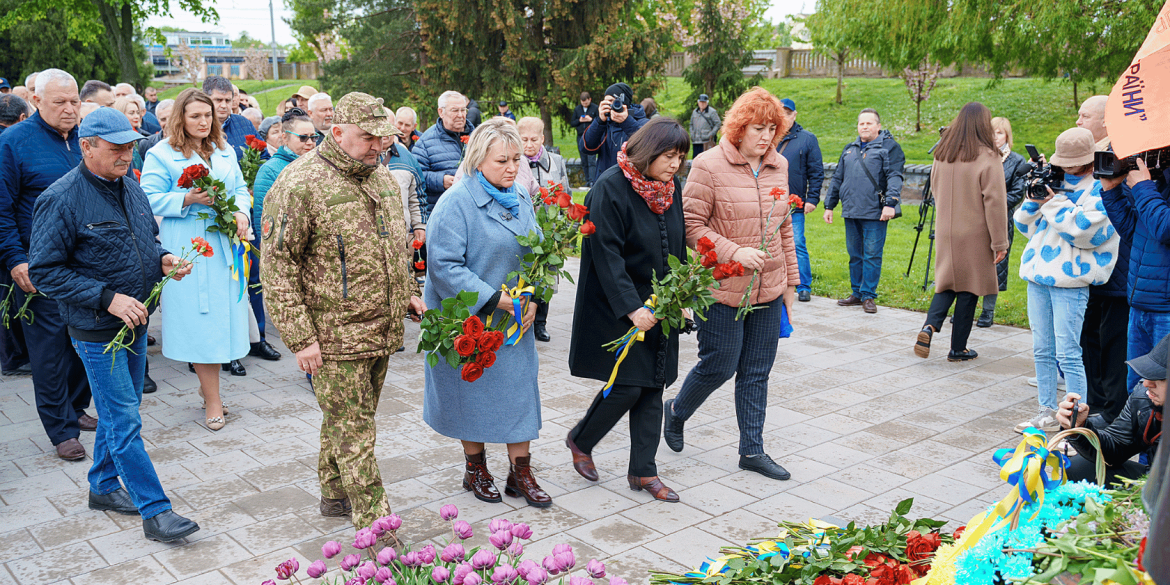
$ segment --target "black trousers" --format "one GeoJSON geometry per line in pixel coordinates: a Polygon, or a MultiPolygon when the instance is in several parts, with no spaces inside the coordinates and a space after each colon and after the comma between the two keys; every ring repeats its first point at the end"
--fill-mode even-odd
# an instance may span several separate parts
{"type": "Polygon", "coordinates": [[[545,325],[547,322],[547,318],[549,310],[549,303],[538,300],[531,301],[536,305],[536,316],[535,314],[534,324],[538,324],[545,325]]]}
{"type": "Polygon", "coordinates": [[[584,416],[571,431],[574,443],[585,453],[591,453],[593,449],[621,418],[625,413],[629,413],[631,444],[628,474],[640,477],[653,477],[657,475],[655,459],[661,436],[663,410],[662,401],[663,389],[631,386],[615,385],[607,398],[599,392],[584,416]]]}
{"type": "Polygon", "coordinates": [[[1126,353],[1130,308],[1125,297],[1113,297],[1091,294],[1086,309],[1081,338],[1081,345],[1087,380],[1087,403],[1093,407],[1093,412],[1101,413],[1106,421],[1111,421],[1119,415],[1128,399],[1126,353]]]}
{"type": "Polygon", "coordinates": [[[965,351],[973,323],[978,297],[972,293],[948,291],[934,293],[924,326],[929,325],[933,327],[936,332],[940,331],[949,310],[954,305],[954,318],[952,326],[951,343],[951,352],[956,353],[965,351]]]}
{"type": "MultiPolygon", "coordinates": [[[[1126,461],[1119,467],[1106,467],[1105,486],[1118,482],[1120,477],[1137,480],[1149,471],[1148,467],[1134,461],[1126,461]]],[[[1067,471],[1069,481],[1079,481],[1084,480],[1094,482],[1096,481],[1094,464],[1096,459],[1089,459],[1079,453],[1070,458],[1070,465],[1067,471]]]]}
{"type": "MultiPolygon", "coordinates": [[[[29,307],[33,314],[33,323],[23,322],[24,331],[32,366],[32,377],[38,414],[47,435],[53,445],[78,437],[80,430],[77,420],[89,406],[91,401],[90,388],[84,365],[71,343],[64,320],[60,315],[57,302],[39,295],[30,302],[29,307]]],[[[23,305],[26,295],[18,289],[14,297],[23,305]]]]}

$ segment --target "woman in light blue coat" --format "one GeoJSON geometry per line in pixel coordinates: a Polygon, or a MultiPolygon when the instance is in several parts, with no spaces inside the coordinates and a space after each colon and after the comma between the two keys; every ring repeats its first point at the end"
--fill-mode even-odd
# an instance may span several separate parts
{"type": "MultiPolygon", "coordinates": [[[[186,167],[197,165],[209,167],[212,177],[222,181],[240,209],[250,208],[250,197],[233,149],[224,140],[210,98],[199,90],[187,89],[176,98],[166,133],[168,138],[150,149],[147,154],[141,184],[150,201],[154,214],[163,217],[159,235],[163,246],[172,250],[189,249],[195,236],[206,239],[215,251],[212,257],[195,257],[192,277],[166,284],[162,292],[162,352],[169,359],[193,363],[200,381],[200,394],[204,399],[208,428],[218,430],[225,425],[225,412],[219,394],[219,365],[243,357],[249,350],[247,292],[241,293],[241,282],[232,277],[232,250],[228,236],[206,231],[215,221],[199,218],[201,214],[214,215],[207,193],[195,189],[185,190],[176,186],[186,167]]],[[[246,212],[236,212],[237,236],[246,241],[249,222],[246,212]]],[[[240,275],[246,285],[247,273],[240,275]]]]}
{"type": "MultiPolygon", "coordinates": [[[[486,321],[489,314],[495,324],[512,316],[512,299],[502,288],[517,285],[507,274],[521,269],[520,258],[531,251],[517,242],[516,237],[538,231],[532,202],[525,189],[515,184],[521,161],[521,140],[513,121],[505,119],[493,119],[474,129],[460,168],[464,177],[441,198],[430,215],[425,300],[428,307],[439,308],[443,299],[454,297],[462,291],[478,292],[477,302],[469,309],[486,321]]],[[[537,438],[541,426],[537,352],[530,327],[536,312],[532,304],[522,316],[525,332],[516,344],[499,348],[495,362],[474,382],[463,381],[460,371],[442,360],[434,367],[425,368],[424,420],[438,433],[461,440],[467,461],[463,487],[484,502],[501,502],[501,497],[486,466],[485,443],[507,443],[510,467],[505,494],[524,498],[530,506],[549,507],[553,500],[538,486],[530,467],[529,442],[537,438]]]]}

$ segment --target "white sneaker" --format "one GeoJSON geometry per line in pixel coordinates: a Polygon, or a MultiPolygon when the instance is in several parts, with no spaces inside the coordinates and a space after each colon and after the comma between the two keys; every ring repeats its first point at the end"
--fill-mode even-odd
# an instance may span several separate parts
{"type": "MultiPolygon", "coordinates": [[[[1066,386],[1065,379],[1058,376],[1057,387],[1058,390],[1065,390],[1066,386]]],[[[1035,376],[1027,379],[1027,384],[1033,387],[1038,387],[1038,380],[1035,376]]]]}
{"type": "Polygon", "coordinates": [[[1042,408],[1038,415],[1031,419],[1018,424],[1015,428],[1015,432],[1022,434],[1027,428],[1034,427],[1046,432],[1055,432],[1061,429],[1060,425],[1055,418],[1055,410],[1047,408],[1042,408]]]}

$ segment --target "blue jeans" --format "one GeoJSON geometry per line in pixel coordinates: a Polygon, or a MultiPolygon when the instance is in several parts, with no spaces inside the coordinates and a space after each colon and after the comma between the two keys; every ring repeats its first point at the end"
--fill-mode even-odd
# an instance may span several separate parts
{"type": "Polygon", "coordinates": [[[810,260],[806,244],[805,235],[805,214],[799,211],[793,213],[791,217],[798,265],[800,282],[796,288],[798,292],[803,291],[811,291],[811,273],[810,260]]]}
{"type": "Polygon", "coordinates": [[[718,303],[708,308],[705,314],[706,320],[698,331],[699,362],[687,376],[673,404],[674,414],[684,420],[688,419],[716,389],[735,376],[735,401],[738,426],[740,431],[739,455],[758,455],[764,453],[762,438],[768,394],[768,378],[776,356],[780,330],[782,299],[777,299],[771,302],[755,305],[755,310],[739,321],[735,319],[738,308],[718,303]]]}
{"type": "Polygon", "coordinates": [[[847,250],[850,256],[849,269],[853,295],[863,300],[877,298],[876,292],[880,279],[884,246],[888,223],[878,220],[862,220],[845,218],[845,225],[847,250]]]}
{"type": "Polygon", "coordinates": [[[142,400],[143,382],[146,364],[146,335],[141,335],[133,343],[130,352],[124,349],[112,354],[103,352],[106,344],[72,340],[72,344],[84,364],[93,394],[93,399],[99,418],[93,455],[94,463],[88,474],[90,489],[94,494],[105,495],[122,487],[121,480],[144,520],[172,508],[171,503],[166,496],[141,438],[142,419],[139,410],[142,400]]]}
{"type": "Polygon", "coordinates": [[[1033,336],[1034,360],[1038,389],[1038,403],[1043,408],[1057,409],[1058,400],[1057,391],[1058,361],[1064,373],[1068,393],[1076,393],[1084,399],[1087,395],[1087,382],[1080,343],[1084,317],[1089,295],[1089,287],[1059,288],[1028,282],[1028,316],[1033,336]]]}
{"type": "MultiPolygon", "coordinates": [[[[1144,311],[1131,306],[1129,316],[1127,352],[1127,359],[1131,360],[1149,353],[1158,342],[1167,335],[1170,335],[1170,313],[1161,313],[1144,311]]],[[[1127,370],[1127,391],[1132,393],[1135,386],[1140,382],[1140,378],[1131,368],[1127,370]]]]}
{"type": "Polygon", "coordinates": [[[586,150],[581,136],[579,136],[577,144],[583,171],[586,183],[590,185],[595,182],[597,173],[597,155],[586,150]]]}

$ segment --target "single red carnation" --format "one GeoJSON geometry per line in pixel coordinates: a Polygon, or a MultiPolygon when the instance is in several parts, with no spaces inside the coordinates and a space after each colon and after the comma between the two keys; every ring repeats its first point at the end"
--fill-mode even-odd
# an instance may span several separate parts
{"type": "Polygon", "coordinates": [[[1145,572],[1146,570],[1144,563],[1144,553],[1146,549],[1147,541],[1148,537],[1143,537],[1141,541],[1140,541],[1138,554],[1136,560],[1136,565],[1139,570],[1145,572]]]}
{"type": "Polygon", "coordinates": [[[425,261],[419,260],[414,263],[414,268],[419,271],[425,270],[426,269],[426,265],[425,261]]]}
{"type": "Polygon", "coordinates": [[[714,249],[714,244],[708,237],[704,236],[697,241],[697,246],[696,250],[700,255],[704,255],[708,252],[714,249]]]}
{"type": "Polygon", "coordinates": [[[803,207],[803,200],[797,195],[794,194],[789,196],[789,202],[791,206],[798,207],[803,207]]]}
{"type": "Polygon", "coordinates": [[[196,237],[191,240],[196,251],[205,257],[210,257],[214,255],[212,246],[202,237],[196,237]]]}
{"type": "Polygon", "coordinates": [[[960,539],[966,528],[965,524],[964,526],[959,527],[953,532],[952,537],[956,541],[960,539]]]}
{"type": "Polygon", "coordinates": [[[471,315],[463,323],[463,333],[475,339],[478,339],[484,331],[484,327],[483,323],[477,315],[471,315]]]}
{"type": "Polygon", "coordinates": [[[470,139],[469,135],[464,135],[460,137],[460,141],[465,145],[469,143],[469,139],[470,139]]]}
{"type": "Polygon", "coordinates": [[[549,195],[549,191],[548,188],[543,187],[539,187],[539,194],[542,200],[547,199],[549,195]]]}
{"type": "Polygon", "coordinates": [[[458,354],[463,357],[469,357],[476,349],[477,343],[475,338],[467,335],[460,335],[454,339],[454,348],[458,354]]]}
{"type": "Polygon", "coordinates": [[[474,382],[482,376],[484,369],[481,365],[473,361],[466,364],[462,367],[461,378],[465,381],[470,382],[474,382]]]}
{"type": "Polygon", "coordinates": [[[419,240],[414,240],[411,245],[413,249],[418,250],[422,248],[423,244],[423,242],[419,240]]]}
{"type": "Polygon", "coordinates": [[[595,234],[596,228],[593,222],[586,220],[580,229],[580,233],[584,235],[590,235],[595,234]]]}
{"type": "Polygon", "coordinates": [[[770,192],[770,196],[778,200],[782,199],[785,194],[786,194],[786,190],[782,188],[777,186],[772,188],[770,192]]]}
{"type": "Polygon", "coordinates": [[[474,361],[485,369],[490,368],[496,362],[496,353],[488,351],[481,351],[474,361]]]}

